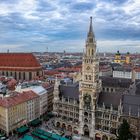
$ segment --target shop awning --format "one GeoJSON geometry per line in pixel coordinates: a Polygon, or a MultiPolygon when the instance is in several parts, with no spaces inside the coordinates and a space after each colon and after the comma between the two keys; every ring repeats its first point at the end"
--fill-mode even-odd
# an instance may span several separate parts
{"type": "Polygon", "coordinates": [[[31,127],[32,126],[39,126],[37,125],[41,124],[41,120],[37,119],[36,119],[30,122],[31,127]]]}
{"type": "Polygon", "coordinates": [[[25,126],[21,126],[23,127],[17,128],[17,132],[19,133],[23,133],[29,131],[29,128],[25,126]]]}
{"type": "Polygon", "coordinates": [[[24,137],[19,140],[40,140],[29,135],[25,135],[24,137]]]}

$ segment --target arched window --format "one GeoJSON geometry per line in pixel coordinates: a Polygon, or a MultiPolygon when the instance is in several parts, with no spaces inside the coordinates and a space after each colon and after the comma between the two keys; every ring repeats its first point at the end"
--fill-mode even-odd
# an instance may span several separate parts
{"type": "Polygon", "coordinates": [[[33,79],[32,78],[32,72],[29,72],[29,80],[33,79]]]}
{"type": "Polygon", "coordinates": [[[91,80],[91,75],[89,75],[89,80],[91,80]]]}
{"type": "Polygon", "coordinates": [[[88,123],[88,119],[86,117],[84,120],[85,123],[88,123]]]}
{"type": "Polygon", "coordinates": [[[59,123],[58,121],[56,124],[56,127],[60,127],[61,125],[60,121],[59,123]]]}
{"type": "Polygon", "coordinates": [[[88,50],[89,52],[88,53],[90,57],[90,49],[88,50]]]}
{"type": "Polygon", "coordinates": [[[94,54],[94,50],[92,48],[92,57],[94,54]]]}
{"type": "Polygon", "coordinates": [[[108,137],[105,135],[103,135],[102,140],[108,140],[108,137]]]}
{"type": "Polygon", "coordinates": [[[88,116],[88,113],[86,112],[84,112],[84,116],[88,116]]]}
{"type": "Polygon", "coordinates": [[[86,81],[88,78],[86,74],[85,77],[86,81]]]}
{"type": "Polygon", "coordinates": [[[109,89],[109,88],[106,89],[108,93],[109,89]]]}
{"type": "Polygon", "coordinates": [[[4,71],[2,71],[2,75],[4,75],[4,71]]]}
{"type": "Polygon", "coordinates": [[[23,72],[23,80],[25,80],[25,72],[23,72]]]}
{"type": "Polygon", "coordinates": [[[19,81],[21,78],[21,72],[19,72],[19,81]]]}
{"type": "Polygon", "coordinates": [[[17,79],[17,72],[15,72],[15,79],[17,79]]]}

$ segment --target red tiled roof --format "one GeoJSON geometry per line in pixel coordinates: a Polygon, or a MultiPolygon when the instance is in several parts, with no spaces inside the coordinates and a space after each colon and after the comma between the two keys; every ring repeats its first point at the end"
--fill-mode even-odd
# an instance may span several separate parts
{"type": "Polygon", "coordinates": [[[140,68],[134,68],[135,73],[136,72],[140,72],[140,68]]]}
{"type": "Polygon", "coordinates": [[[62,73],[55,70],[50,70],[48,71],[44,71],[44,74],[49,75],[54,75],[62,73]]]}
{"type": "Polygon", "coordinates": [[[35,98],[39,96],[38,95],[32,91],[27,91],[22,93],[15,92],[18,94],[8,97],[6,97],[2,98],[4,99],[0,98],[0,106],[7,107],[7,108],[10,107],[14,106],[18,104],[20,104],[24,102],[35,98]]]}
{"type": "Polygon", "coordinates": [[[103,65],[105,66],[99,66],[99,71],[106,72],[107,71],[111,71],[111,67],[109,66],[103,65]]]}
{"type": "Polygon", "coordinates": [[[74,71],[72,72],[78,72],[82,69],[79,67],[74,67],[70,68],[66,67],[68,68],[61,67],[60,68],[56,68],[56,70],[61,71],[70,72],[74,71]]]}
{"type": "Polygon", "coordinates": [[[45,83],[43,83],[42,86],[46,89],[52,87],[52,84],[51,84],[47,82],[45,83]]]}
{"type": "Polygon", "coordinates": [[[13,70],[20,69],[18,70],[25,69],[23,70],[37,68],[41,68],[41,66],[35,57],[32,53],[0,53],[0,70],[7,70],[11,69],[9,70],[13,69],[11,70],[15,69],[13,70]]]}

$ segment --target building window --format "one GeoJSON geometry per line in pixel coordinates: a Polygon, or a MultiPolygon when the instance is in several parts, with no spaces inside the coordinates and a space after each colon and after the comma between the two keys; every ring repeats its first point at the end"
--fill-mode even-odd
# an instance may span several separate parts
{"type": "Polygon", "coordinates": [[[109,123],[109,121],[105,121],[105,125],[108,125],[109,123]]]}
{"type": "Polygon", "coordinates": [[[96,115],[98,117],[102,117],[102,112],[97,112],[96,115]]]}
{"type": "Polygon", "coordinates": [[[37,71],[37,76],[39,76],[39,71],[37,71]]]}
{"type": "Polygon", "coordinates": [[[29,72],[29,80],[33,79],[32,78],[32,72],[29,72]]]}
{"type": "Polygon", "coordinates": [[[94,55],[94,52],[92,48],[92,55],[94,55]]]}
{"type": "Polygon", "coordinates": [[[91,80],[91,75],[89,75],[89,80],[91,80]]]}
{"type": "Polygon", "coordinates": [[[104,131],[108,131],[110,129],[108,127],[104,126],[103,130],[104,128],[104,131]]]}
{"type": "Polygon", "coordinates": [[[15,79],[17,79],[17,72],[15,72],[15,79]]]}
{"type": "Polygon", "coordinates": [[[104,118],[109,119],[109,115],[108,114],[104,114],[104,118]]]}
{"type": "Polygon", "coordinates": [[[89,56],[90,54],[90,49],[88,50],[89,52],[89,56]]]}
{"type": "Polygon", "coordinates": [[[117,120],[117,116],[112,115],[112,119],[115,120],[117,120]]]}
{"type": "Polygon", "coordinates": [[[68,98],[65,98],[65,101],[68,102],[68,98]]]}
{"type": "Polygon", "coordinates": [[[106,89],[108,93],[109,89],[109,88],[106,89]]]}
{"type": "Polygon", "coordinates": [[[85,123],[88,123],[88,119],[86,117],[84,120],[85,123]]]}
{"type": "Polygon", "coordinates": [[[86,112],[85,111],[84,116],[88,116],[88,113],[86,112]]]}
{"type": "Polygon", "coordinates": [[[25,72],[23,72],[23,80],[25,80],[25,72]]]}
{"type": "Polygon", "coordinates": [[[19,79],[21,79],[21,72],[19,72],[19,79]]]}
{"type": "Polygon", "coordinates": [[[4,71],[2,71],[2,75],[4,75],[4,71]]]}

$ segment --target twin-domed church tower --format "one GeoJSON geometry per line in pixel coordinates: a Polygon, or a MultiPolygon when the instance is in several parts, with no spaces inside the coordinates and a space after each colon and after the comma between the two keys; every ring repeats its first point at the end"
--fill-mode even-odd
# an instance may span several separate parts
{"type": "Polygon", "coordinates": [[[79,107],[79,120],[80,124],[79,125],[80,129],[80,133],[84,135],[88,135],[90,137],[94,139],[95,137],[95,109],[96,103],[99,93],[101,89],[101,83],[99,80],[99,62],[96,53],[96,43],[94,34],[92,26],[92,17],[90,17],[90,24],[89,31],[87,36],[86,45],[86,50],[84,54],[83,54],[82,73],[82,79],[80,83],[80,89],[79,87],[80,92],[79,99],[80,102],[79,107]]]}

